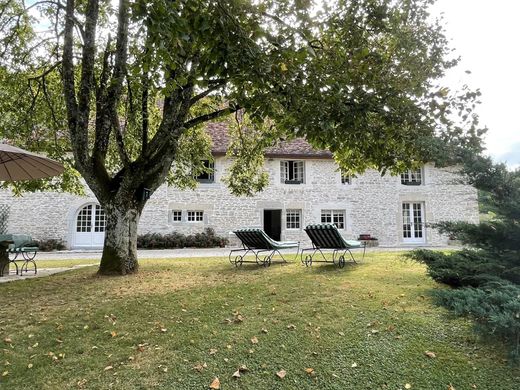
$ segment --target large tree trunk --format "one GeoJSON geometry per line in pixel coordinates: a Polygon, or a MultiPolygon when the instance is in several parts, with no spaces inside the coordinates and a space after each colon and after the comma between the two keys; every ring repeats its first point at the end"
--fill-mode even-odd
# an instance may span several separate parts
{"type": "Polygon", "coordinates": [[[106,215],[105,241],[100,265],[98,273],[105,275],[124,275],[136,272],[138,268],[137,251],[137,228],[141,212],[139,206],[126,203],[111,202],[103,205],[106,215]]]}

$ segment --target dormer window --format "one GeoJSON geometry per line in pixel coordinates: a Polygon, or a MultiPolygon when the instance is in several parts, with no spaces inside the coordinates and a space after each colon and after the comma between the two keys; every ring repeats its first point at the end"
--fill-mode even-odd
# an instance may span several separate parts
{"type": "Polygon", "coordinates": [[[206,172],[204,172],[194,178],[200,183],[213,183],[215,179],[214,178],[214,162],[207,160],[203,160],[202,162],[206,170],[206,172]]]}
{"type": "Polygon", "coordinates": [[[281,162],[281,182],[287,184],[301,184],[305,182],[305,178],[304,161],[286,160],[281,162]]]}
{"type": "Polygon", "coordinates": [[[411,170],[404,171],[406,172],[401,173],[401,184],[406,185],[421,185],[423,181],[423,177],[422,170],[421,168],[417,169],[411,170]]]}

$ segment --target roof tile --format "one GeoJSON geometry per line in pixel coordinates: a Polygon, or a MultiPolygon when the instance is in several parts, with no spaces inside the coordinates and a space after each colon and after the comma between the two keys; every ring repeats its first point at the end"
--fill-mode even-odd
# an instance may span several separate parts
{"type": "MultiPolygon", "coordinates": [[[[266,149],[265,156],[268,157],[282,157],[305,158],[310,158],[329,159],[333,157],[330,151],[316,149],[312,146],[303,138],[296,138],[288,141],[280,141],[274,146],[266,149]]],[[[206,129],[212,140],[212,153],[216,155],[225,155],[230,143],[227,124],[222,122],[207,123],[206,129]]]]}

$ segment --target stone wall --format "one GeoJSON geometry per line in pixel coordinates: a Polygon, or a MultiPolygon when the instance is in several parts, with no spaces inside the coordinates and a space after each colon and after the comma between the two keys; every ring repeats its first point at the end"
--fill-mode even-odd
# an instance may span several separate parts
{"type": "MultiPolygon", "coordinates": [[[[282,209],[282,240],[292,240],[307,241],[305,232],[301,229],[285,229],[286,209],[298,209],[302,211],[301,227],[321,221],[321,209],[345,210],[346,226],[342,233],[346,238],[355,238],[360,234],[367,233],[379,239],[379,244],[383,246],[403,246],[401,206],[403,201],[423,202],[427,224],[444,220],[460,220],[477,223],[478,219],[477,193],[474,188],[459,183],[453,169],[438,169],[429,164],[424,167],[423,186],[406,186],[401,184],[400,177],[387,175],[382,178],[377,171],[369,171],[353,179],[351,184],[341,184],[340,174],[333,160],[305,160],[305,184],[281,184],[279,159],[266,159],[266,168],[270,176],[270,185],[265,191],[251,198],[232,196],[221,180],[230,162],[221,156],[215,163],[215,183],[201,185],[195,190],[183,191],[163,185],[152,195],[143,212],[139,227],[140,233],[151,232],[167,233],[173,231],[191,234],[212,226],[218,234],[230,237],[235,244],[234,236],[229,234],[233,229],[244,227],[263,227],[263,209],[282,209]],[[204,212],[203,222],[186,222],[187,210],[204,212]],[[173,223],[170,210],[181,210],[183,221],[173,223]]],[[[75,220],[80,207],[95,201],[91,193],[86,197],[78,197],[70,194],[44,193],[27,194],[14,199],[8,191],[0,191],[0,204],[10,204],[9,231],[31,234],[36,238],[61,238],[74,247],[75,220]]],[[[431,228],[426,228],[426,245],[445,245],[448,241],[431,228]]]]}

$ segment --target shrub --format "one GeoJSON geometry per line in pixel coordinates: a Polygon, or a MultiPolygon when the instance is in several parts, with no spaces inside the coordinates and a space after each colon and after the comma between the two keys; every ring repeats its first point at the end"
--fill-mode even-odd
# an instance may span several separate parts
{"type": "Polygon", "coordinates": [[[150,233],[138,236],[137,243],[138,248],[155,249],[168,249],[188,247],[206,248],[213,247],[225,247],[228,243],[228,239],[217,235],[212,228],[207,228],[201,233],[197,233],[190,235],[186,235],[176,232],[166,234],[150,233]]]}
{"type": "Polygon", "coordinates": [[[38,246],[40,251],[46,252],[58,250],[65,250],[66,246],[64,241],[60,239],[47,239],[45,240],[36,240],[32,243],[27,245],[28,246],[38,246]]]}
{"type": "Polygon", "coordinates": [[[498,257],[492,256],[483,251],[465,249],[447,254],[426,250],[417,250],[412,252],[407,256],[426,265],[428,269],[428,274],[436,281],[455,287],[478,287],[486,284],[490,282],[507,280],[516,283],[520,282],[520,275],[519,270],[511,267],[509,263],[498,257]]]}
{"type": "Polygon", "coordinates": [[[459,315],[471,316],[478,323],[476,328],[481,334],[497,336],[507,344],[513,357],[520,361],[520,170],[512,172],[507,170],[505,166],[493,164],[489,158],[478,157],[464,162],[464,170],[469,180],[478,190],[486,192],[485,200],[487,209],[493,212],[494,218],[476,225],[462,222],[442,222],[434,226],[442,233],[467,245],[472,248],[452,252],[448,254],[422,250],[412,252],[409,257],[426,265],[430,276],[435,280],[455,288],[435,293],[438,303],[452,310],[459,315]]]}
{"type": "Polygon", "coordinates": [[[470,316],[475,320],[475,330],[479,333],[487,337],[492,336],[499,338],[510,346],[510,355],[513,360],[518,360],[520,356],[520,286],[509,284],[490,283],[479,288],[467,287],[458,289],[442,290],[434,292],[437,303],[454,311],[455,315],[470,316]]]}

